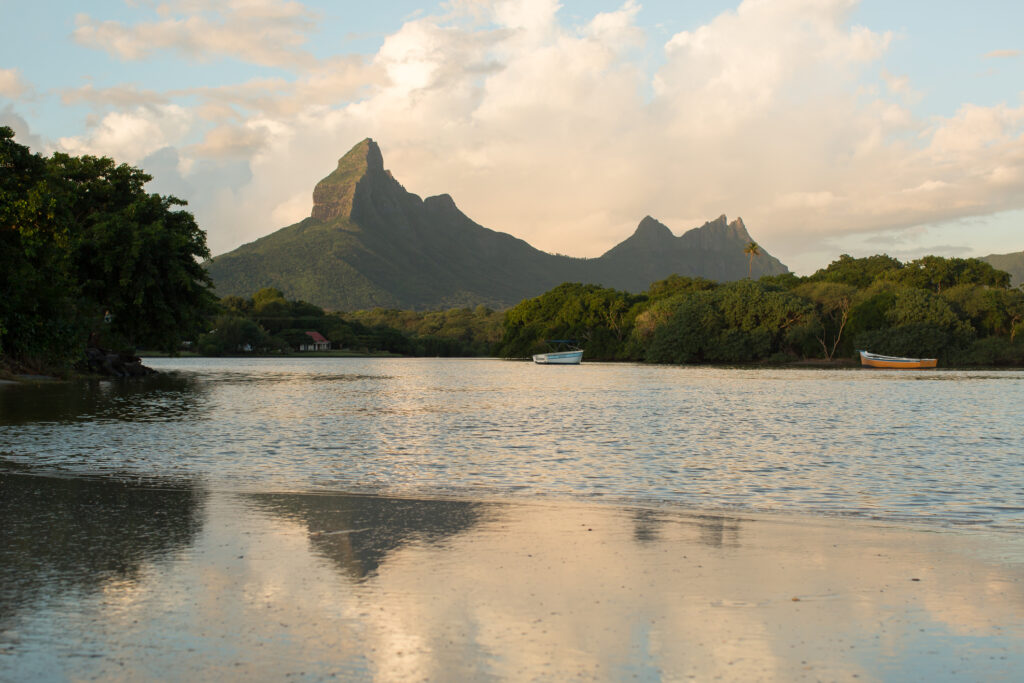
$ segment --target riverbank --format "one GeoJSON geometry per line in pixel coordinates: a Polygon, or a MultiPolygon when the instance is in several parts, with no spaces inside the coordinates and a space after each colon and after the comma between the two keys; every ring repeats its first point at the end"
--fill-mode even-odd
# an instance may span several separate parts
{"type": "Polygon", "coordinates": [[[214,678],[390,680],[709,680],[987,680],[1010,679],[1024,667],[1024,546],[1019,535],[921,528],[816,517],[751,515],[577,504],[424,500],[338,494],[238,493],[195,490],[142,489],[113,482],[72,482],[6,475],[7,513],[21,534],[39,534],[1,552],[35,553],[0,562],[8,615],[0,635],[0,664],[12,678],[187,679],[214,678]],[[30,576],[13,576],[29,563],[42,571],[30,576]],[[89,521],[75,512],[86,502],[91,510],[89,521]]]}

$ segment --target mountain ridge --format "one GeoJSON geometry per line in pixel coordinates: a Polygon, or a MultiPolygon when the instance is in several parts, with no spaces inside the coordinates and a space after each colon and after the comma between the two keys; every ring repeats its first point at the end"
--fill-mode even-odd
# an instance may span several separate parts
{"type": "Polygon", "coordinates": [[[1003,270],[1011,275],[1011,285],[1014,287],[1024,285],[1024,251],[1020,251],[1003,254],[992,254],[980,258],[999,270],[1003,270]]]}
{"type": "MultiPolygon", "coordinates": [[[[460,211],[450,194],[422,198],[406,190],[385,167],[378,143],[367,137],[340,158],[335,169],[314,186],[311,216],[212,259],[207,265],[218,295],[247,296],[263,287],[277,287],[287,296],[339,311],[377,307],[421,309],[484,305],[494,308],[506,308],[566,281],[586,282],[629,291],[644,291],[650,283],[676,273],[720,280],[740,279],[747,276],[748,258],[741,250],[751,239],[741,218],[730,223],[724,215],[676,237],[668,227],[647,215],[630,237],[595,259],[582,259],[545,253],[522,239],[481,226],[460,211]]],[[[753,276],[789,272],[785,266],[762,250],[753,265],[753,276]]]]}

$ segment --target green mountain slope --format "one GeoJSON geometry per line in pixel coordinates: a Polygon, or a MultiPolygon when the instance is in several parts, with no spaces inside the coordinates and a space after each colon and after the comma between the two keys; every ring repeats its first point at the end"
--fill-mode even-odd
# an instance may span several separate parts
{"type": "Polygon", "coordinates": [[[980,259],[987,262],[995,268],[1006,272],[1011,275],[1011,284],[1014,286],[1024,285],[1024,252],[1015,252],[1007,254],[991,254],[980,259]]]}
{"type": "MultiPolygon", "coordinates": [[[[246,296],[263,287],[279,288],[288,298],[305,300],[329,309],[350,310],[383,307],[424,310],[483,304],[495,308],[508,307],[569,280],[590,283],[642,292],[651,282],[675,273],[733,281],[747,276],[748,260],[742,249],[751,238],[740,220],[728,224],[724,216],[679,237],[649,217],[643,220],[633,236],[597,259],[577,259],[545,253],[510,235],[483,228],[462,213],[448,194],[423,199],[405,190],[384,167],[378,144],[369,139],[357,144],[313,190],[314,207],[309,218],[217,257],[207,264],[218,294],[246,296]]],[[[788,271],[778,260],[763,252],[754,259],[753,277],[788,271]]]]}

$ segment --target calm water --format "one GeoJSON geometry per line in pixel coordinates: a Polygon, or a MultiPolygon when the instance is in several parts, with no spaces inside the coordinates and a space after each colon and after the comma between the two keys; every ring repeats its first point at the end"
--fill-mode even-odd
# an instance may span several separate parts
{"type": "Polygon", "coordinates": [[[165,374],[144,382],[0,387],[0,467],[8,471],[59,472],[199,484],[205,489],[253,493],[337,491],[441,498],[575,500],[713,510],[781,511],[1018,530],[1024,527],[1024,372],[919,372],[686,368],[610,364],[552,367],[494,360],[390,359],[153,359],[148,363],[165,374]]]}
{"type": "Polygon", "coordinates": [[[561,368],[492,360],[194,360],[152,360],[165,373],[142,381],[0,387],[0,681],[135,680],[714,680],[1016,680],[1024,666],[1024,444],[1021,426],[1024,373],[747,370],[592,364],[561,368]]]}

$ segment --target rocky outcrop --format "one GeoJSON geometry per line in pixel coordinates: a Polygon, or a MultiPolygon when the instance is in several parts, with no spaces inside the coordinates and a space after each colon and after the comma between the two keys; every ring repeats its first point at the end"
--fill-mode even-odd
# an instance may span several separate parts
{"type": "Polygon", "coordinates": [[[371,139],[367,138],[358,144],[338,161],[337,168],[315,186],[313,193],[314,204],[311,215],[314,220],[327,221],[338,218],[350,218],[357,187],[360,181],[366,176],[375,172],[383,173],[383,159],[378,145],[371,139]]]}
{"type": "Polygon", "coordinates": [[[83,370],[88,373],[105,376],[122,378],[137,377],[156,374],[156,371],[143,365],[140,357],[111,352],[95,346],[89,346],[86,350],[83,370]]]}

